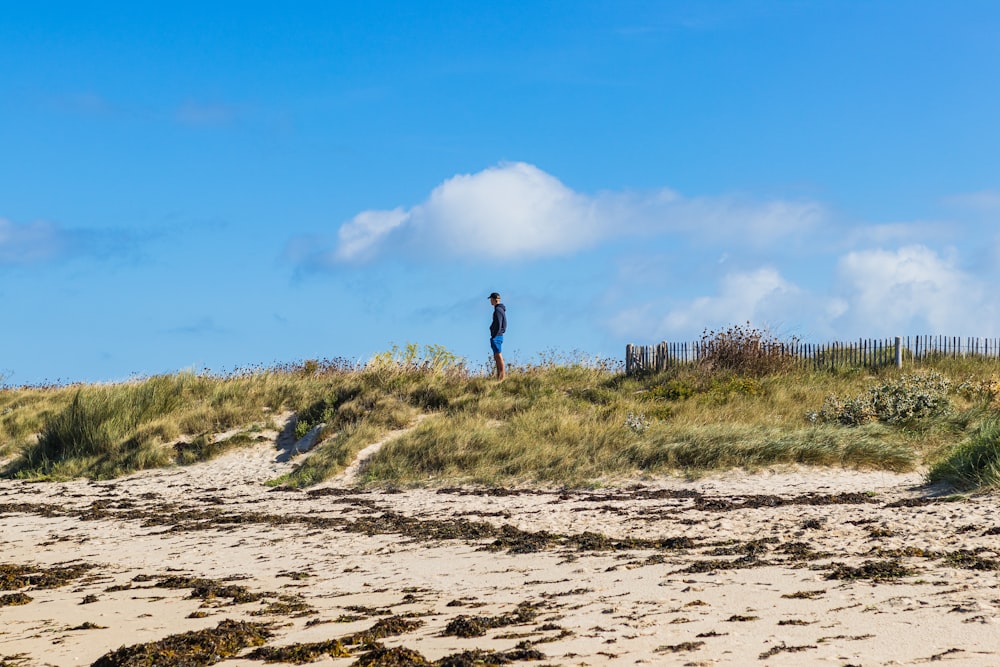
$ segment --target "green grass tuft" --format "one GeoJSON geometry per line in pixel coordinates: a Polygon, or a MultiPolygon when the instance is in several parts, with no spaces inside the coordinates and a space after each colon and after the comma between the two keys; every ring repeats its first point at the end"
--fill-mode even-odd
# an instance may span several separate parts
{"type": "Polygon", "coordinates": [[[933,465],[927,476],[931,483],[946,483],[955,488],[962,490],[1000,490],[1000,417],[994,416],[980,424],[970,438],[954,447],[944,458],[933,465]]]}

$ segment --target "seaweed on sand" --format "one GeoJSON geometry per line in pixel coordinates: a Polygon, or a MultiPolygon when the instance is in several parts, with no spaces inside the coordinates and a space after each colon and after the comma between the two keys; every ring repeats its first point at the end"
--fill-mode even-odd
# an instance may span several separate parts
{"type": "Polygon", "coordinates": [[[789,646],[784,642],[781,643],[772,647],[759,655],[759,660],[765,660],[783,652],[800,652],[817,648],[817,645],[809,645],[789,646]]]}
{"type": "Polygon", "coordinates": [[[794,562],[800,562],[823,559],[831,555],[827,552],[815,551],[809,543],[795,541],[785,543],[776,548],[774,552],[788,556],[789,561],[794,562]]]}
{"type": "Polygon", "coordinates": [[[685,642],[675,645],[666,645],[658,647],[653,651],[657,653],[674,653],[696,651],[706,644],[702,641],[698,641],[696,642],[685,642]]]}
{"type": "Polygon", "coordinates": [[[759,559],[755,554],[748,554],[735,559],[719,559],[699,560],[693,561],[691,565],[674,573],[681,573],[696,574],[727,570],[744,569],[766,566],[772,564],[768,561],[759,559]]]}
{"type": "Polygon", "coordinates": [[[827,592],[825,588],[824,589],[816,590],[799,591],[794,593],[784,594],[780,597],[787,599],[809,599],[807,600],[817,599],[821,597],[827,592]]]}
{"type": "Polygon", "coordinates": [[[777,543],[778,539],[773,537],[769,537],[741,542],[736,541],[730,544],[718,547],[709,552],[708,555],[718,556],[731,555],[742,555],[750,557],[755,557],[768,551],[767,545],[777,543]]]}
{"type": "Polygon", "coordinates": [[[174,589],[191,588],[190,598],[206,600],[229,599],[232,605],[260,601],[265,595],[252,592],[244,586],[234,585],[226,585],[214,580],[199,578],[179,576],[172,576],[161,579],[155,586],[159,588],[174,589]]]}
{"type": "Polygon", "coordinates": [[[407,619],[399,615],[379,620],[368,629],[354,634],[344,638],[342,642],[352,645],[376,643],[378,639],[402,634],[414,631],[423,625],[423,621],[407,619]]]}
{"type": "Polygon", "coordinates": [[[168,636],[160,641],[122,647],[106,654],[93,663],[92,667],[201,667],[214,664],[235,655],[244,648],[263,645],[272,635],[269,625],[242,622],[226,619],[213,628],[168,636]]]}
{"type": "Polygon", "coordinates": [[[26,654],[20,654],[5,656],[0,656],[0,667],[24,667],[29,664],[31,658],[26,654]]]}
{"type": "Polygon", "coordinates": [[[245,657],[254,660],[262,660],[266,662],[280,662],[298,664],[306,664],[326,655],[332,658],[351,657],[351,653],[346,649],[340,640],[335,639],[322,642],[302,643],[279,647],[264,646],[256,649],[245,657]]]}
{"type": "Polygon", "coordinates": [[[352,664],[352,667],[416,667],[429,666],[433,664],[416,651],[402,647],[396,647],[388,648],[380,644],[366,645],[367,652],[352,664]]]}
{"type": "Polygon", "coordinates": [[[508,651],[486,651],[479,649],[469,650],[443,657],[434,663],[436,667],[491,667],[509,664],[515,662],[543,660],[546,658],[545,654],[535,649],[520,645],[508,651]]]}
{"type": "Polygon", "coordinates": [[[897,560],[874,561],[870,560],[856,567],[840,563],[831,564],[832,570],[825,578],[829,580],[835,579],[848,580],[867,579],[875,581],[886,581],[914,575],[917,571],[904,565],[897,560]]]}
{"type": "Polygon", "coordinates": [[[92,564],[80,563],[76,564],[43,568],[28,565],[6,564],[0,564],[0,590],[16,590],[30,586],[36,589],[48,589],[63,586],[81,577],[96,566],[92,564]]]}
{"type": "Polygon", "coordinates": [[[298,644],[282,647],[262,647],[252,652],[247,658],[269,662],[287,662],[298,664],[310,662],[322,656],[339,657],[349,657],[353,654],[346,646],[362,645],[367,654],[354,664],[389,666],[394,665],[427,665],[431,664],[417,654],[416,662],[406,662],[410,658],[414,658],[404,649],[386,649],[377,642],[378,639],[410,632],[417,629],[423,625],[423,621],[408,620],[400,616],[393,616],[378,621],[368,629],[342,638],[314,643],[298,644]]]}
{"type": "Polygon", "coordinates": [[[866,494],[857,492],[844,492],[835,494],[823,494],[809,493],[789,498],[772,495],[749,495],[734,499],[721,498],[698,495],[694,497],[694,509],[704,511],[728,511],[759,508],[773,508],[802,505],[809,506],[841,505],[846,504],[866,504],[875,503],[874,499],[866,494]]]}
{"type": "Polygon", "coordinates": [[[947,564],[957,568],[984,571],[993,571],[1000,570],[1000,561],[989,558],[985,558],[979,555],[979,550],[972,551],[961,549],[956,551],[947,553],[942,556],[943,561],[947,564]]]}
{"type": "Polygon", "coordinates": [[[282,615],[300,617],[318,614],[316,610],[303,599],[299,596],[285,595],[281,595],[277,601],[271,602],[261,609],[252,611],[250,615],[257,616],[282,615]]]}
{"type": "Polygon", "coordinates": [[[0,596],[0,607],[25,605],[31,602],[33,598],[21,592],[16,592],[18,593],[7,594],[0,596]]]}
{"type": "Polygon", "coordinates": [[[490,617],[482,616],[470,616],[462,615],[458,616],[448,623],[443,633],[444,636],[471,637],[484,636],[488,630],[501,627],[532,622],[537,617],[537,605],[529,602],[522,602],[513,613],[490,617]]]}

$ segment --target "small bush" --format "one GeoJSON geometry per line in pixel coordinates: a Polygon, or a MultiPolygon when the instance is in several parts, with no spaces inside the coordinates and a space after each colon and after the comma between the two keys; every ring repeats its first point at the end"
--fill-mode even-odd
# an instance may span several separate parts
{"type": "Polygon", "coordinates": [[[972,377],[966,379],[955,387],[956,392],[967,399],[975,401],[981,401],[988,404],[995,404],[1000,398],[1000,381],[994,373],[989,378],[983,379],[979,379],[972,377]]]}
{"type": "Polygon", "coordinates": [[[709,390],[709,394],[718,401],[724,402],[734,395],[739,395],[751,397],[759,395],[763,392],[763,388],[759,380],[753,377],[739,376],[735,376],[722,379],[718,379],[712,383],[709,390]]]}
{"type": "Polygon", "coordinates": [[[686,379],[674,378],[652,388],[649,392],[650,396],[657,398],[662,398],[668,400],[685,400],[704,390],[692,379],[686,379]]]}
{"type": "Polygon", "coordinates": [[[926,418],[940,416],[948,413],[951,407],[948,395],[951,384],[949,379],[937,372],[904,375],[894,381],[890,381],[874,387],[855,397],[844,399],[833,396],[828,396],[819,412],[807,413],[807,420],[814,421],[833,422],[848,426],[857,426],[877,421],[888,424],[903,424],[926,418]]]}
{"type": "Polygon", "coordinates": [[[626,417],[625,424],[626,428],[632,432],[638,434],[640,434],[647,430],[649,426],[649,422],[645,415],[641,413],[636,414],[636,413],[629,412],[626,417]]]}
{"type": "Polygon", "coordinates": [[[795,338],[788,342],[782,341],[765,330],[753,327],[749,322],[744,325],[735,325],[723,331],[704,330],[701,339],[702,355],[698,362],[699,367],[708,371],[729,371],[742,375],[756,377],[784,373],[795,367],[795,359],[790,350],[795,344],[795,338]]]}

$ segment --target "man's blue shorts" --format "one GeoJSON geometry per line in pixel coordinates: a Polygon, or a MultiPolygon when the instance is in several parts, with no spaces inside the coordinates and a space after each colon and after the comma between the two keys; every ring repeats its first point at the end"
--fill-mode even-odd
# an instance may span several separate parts
{"type": "Polygon", "coordinates": [[[503,337],[501,334],[500,336],[490,337],[490,345],[492,350],[494,354],[500,354],[502,346],[503,341],[503,337]]]}

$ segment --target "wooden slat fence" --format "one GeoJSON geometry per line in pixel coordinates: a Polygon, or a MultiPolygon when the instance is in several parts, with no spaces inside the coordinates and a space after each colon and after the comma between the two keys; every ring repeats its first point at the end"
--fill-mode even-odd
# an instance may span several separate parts
{"type": "MultiPolygon", "coordinates": [[[[1000,360],[1000,338],[951,337],[923,335],[880,339],[860,339],[856,341],[816,344],[795,342],[764,344],[766,353],[791,357],[803,368],[865,367],[874,368],[894,365],[915,364],[945,357],[976,356],[1000,360]]],[[[712,341],[664,342],[651,346],[626,345],[625,365],[627,373],[665,370],[677,366],[696,364],[706,356],[712,341]]]]}

